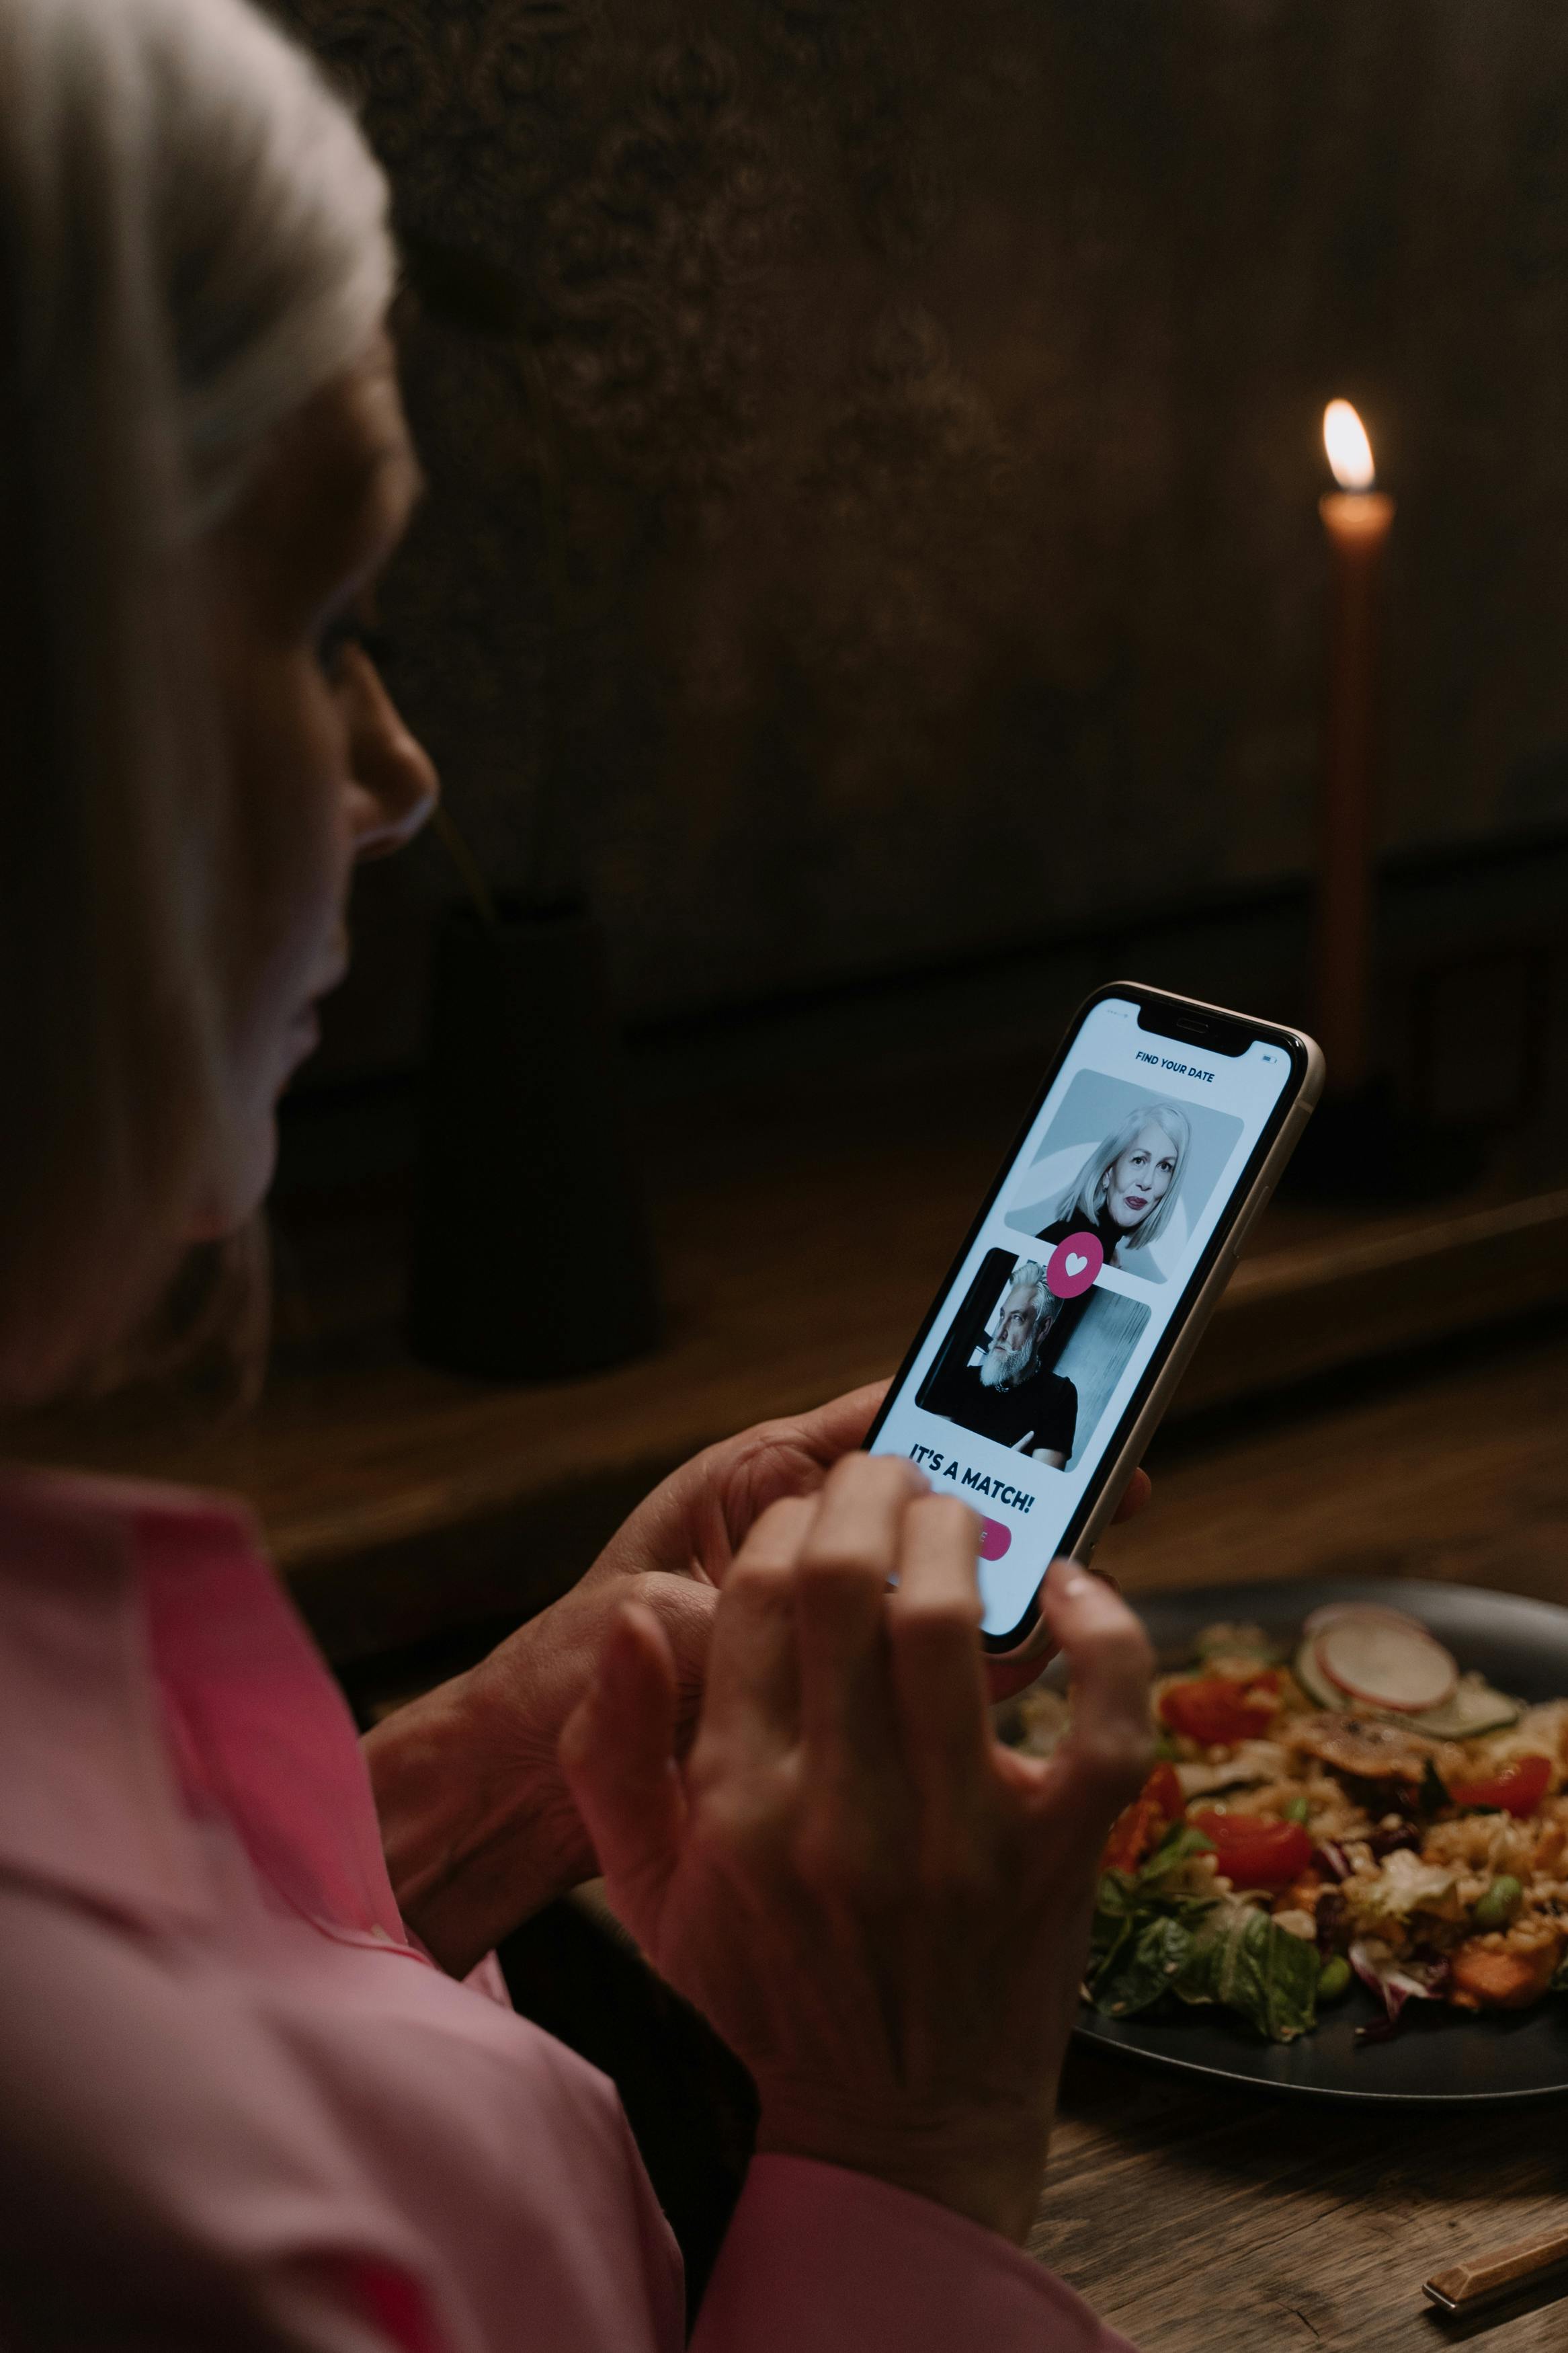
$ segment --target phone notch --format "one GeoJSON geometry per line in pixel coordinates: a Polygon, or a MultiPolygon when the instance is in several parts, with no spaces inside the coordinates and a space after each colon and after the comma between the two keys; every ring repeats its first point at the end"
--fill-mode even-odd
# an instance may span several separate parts
{"type": "Polygon", "coordinates": [[[1221,1012],[1145,1003],[1139,1009],[1138,1027],[1144,1031],[1237,1059],[1247,1052],[1258,1036],[1254,1026],[1221,1012]]]}

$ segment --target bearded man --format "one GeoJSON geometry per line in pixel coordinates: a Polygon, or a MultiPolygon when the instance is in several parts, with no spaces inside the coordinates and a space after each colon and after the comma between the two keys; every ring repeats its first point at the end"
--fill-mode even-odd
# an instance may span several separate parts
{"type": "Polygon", "coordinates": [[[978,1366],[952,1359],[973,1352],[949,1351],[949,1362],[921,1395],[919,1403],[1002,1447],[1058,1470],[1065,1469],[1073,1448],[1079,1400],[1073,1382],[1047,1368],[1047,1346],[1063,1303],[1048,1290],[1041,1264],[1026,1259],[1016,1264],[994,1335],[981,1336],[984,1354],[978,1366]]]}

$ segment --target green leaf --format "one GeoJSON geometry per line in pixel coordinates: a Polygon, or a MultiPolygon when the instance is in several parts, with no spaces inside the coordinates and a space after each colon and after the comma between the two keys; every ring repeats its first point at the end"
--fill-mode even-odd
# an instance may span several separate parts
{"type": "Polygon", "coordinates": [[[1104,1970],[1094,1988],[1094,2008],[1103,2015],[1127,2016],[1149,2009],[1172,1989],[1188,1959],[1193,1942],[1193,1932],[1174,1918],[1161,1915],[1148,1922],[1131,1944],[1120,1949],[1114,1965],[1104,1970]]]}
{"type": "Polygon", "coordinates": [[[1100,1876],[1085,1978],[1097,2007],[1121,2015],[1145,2007],[1167,1989],[1175,1973],[1164,1965],[1174,1955],[1178,1972],[1194,1928],[1218,1905],[1219,1896],[1174,1889],[1169,1883],[1180,1866],[1197,1853],[1211,1851],[1211,1842],[1186,1825],[1174,1825],[1135,1875],[1116,1868],[1100,1876]]]}
{"type": "Polygon", "coordinates": [[[1173,1824],[1142,1865],[1138,1876],[1137,1885],[1139,1893],[1154,1888],[1178,1867],[1197,1854],[1214,1852],[1213,1842],[1195,1828],[1184,1823],[1173,1824]]]}
{"type": "Polygon", "coordinates": [[[1180,1999],[1192,2003],[1214,2003],[1236,2011],[1270,2041],[1287,2042],[1315,2026],[1319,1963],[1314,1946],[1277,1926],[1268,1914],[1251,1906],[1236,1906],[1210,1918],[1196,1932],[1186,1963],[1173,1988],[1180,1999]]]}
{"type": "Polygon", "coordinates": [[[1125,1917],[1135,1908],[1137,1901],[1137,1882],[1133,1875],[1117,1868],[1105,1871],[1101,1877],[1097,1900],[1097,1908],[1114,1917],[1125,1917]]]}
{"type": "Polygon", "coordinates": [[[1091,1990],[1107,1971],[1114,1968],[1121,1952],[1134,1939],[1137,1925],[1135,1883],[1129,1874],[1113,1869],[1101,1874],[1091,1930],[1086,1977],[1091,1990]]]}

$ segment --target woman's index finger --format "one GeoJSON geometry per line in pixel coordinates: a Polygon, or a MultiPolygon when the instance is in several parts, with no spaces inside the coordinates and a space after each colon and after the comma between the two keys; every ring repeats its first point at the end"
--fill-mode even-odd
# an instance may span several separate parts
{"type": "Polygon", "coordinates": [[[891,1676],[907,1767],[928,1809],[947,1814],[971,1807],[987,1782],[992,1738],[979,1630],[982,1616],[977,1574],[980,1525],[977,1516],[954,1497],[933,1497],[914,1504],[907,1514],[898,1589],[887,1601],[891,1676]]]}
{"type": "Polygon", "coordinates": [[[928,1489],[924,1476],[902,1457],[860,1455],[845,1459],[827,1478],[813,1525],[800,1549],[795,1577],[795,1622],[801,1676],[801,1734],[804,1752],[817,1766],[835,1770],[889,1746],[890,1722],[883,1646],[885,1606],[889,1581],[898,1572],[905,1516],[914,1500],[928,1489]]]}
{"type": "Polygon", "coordinates": [[[1061,1800],[1079,1811],[1087,1835],[1096,1839],[1142,1783],[1152,1751],[1150,1697],[1154,1656],[1141,1622],[1108,1582],[1071,1559],[1053,1562],[1042,1590],[1042,1609],[1072,1672],[1072,1717],[1069,1730],[1040,1778],[1052,1803],[1061,1800]]]}
{"type": "Polygon", "coordinates": [[[793,1609],[793,1579],[795,1562],[818,1509],[815,1497],[788,1497],[773,1503],[752,1526],[721,1588],[714,1620],[697,1746],[716,1741],[752,1751],[777,1752],[794,1746],[799,1729],[799,1678],[793,1609]]]}

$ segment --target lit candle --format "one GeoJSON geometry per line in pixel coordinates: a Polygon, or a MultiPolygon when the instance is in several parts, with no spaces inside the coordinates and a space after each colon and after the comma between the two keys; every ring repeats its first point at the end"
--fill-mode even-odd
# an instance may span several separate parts
{"type": "Polygon", "coordinates": [[[1337,1095],[1356,1092],[1372,1076],[1371,1019],[1374,871],[1377,839],[1374,780],[1377,720],[1379,586],[1384,551],[1394,512],[1393,500],[1375,491],[1373,453],[1360,417],[1348,401],[1333,400],[1325,410],[1322,437],[1338,489],[1319,501],[1331,561],[1328,720],[1321,811],[1317,964],[1317,1017],[1330,1090],[1337,1095]]]}

